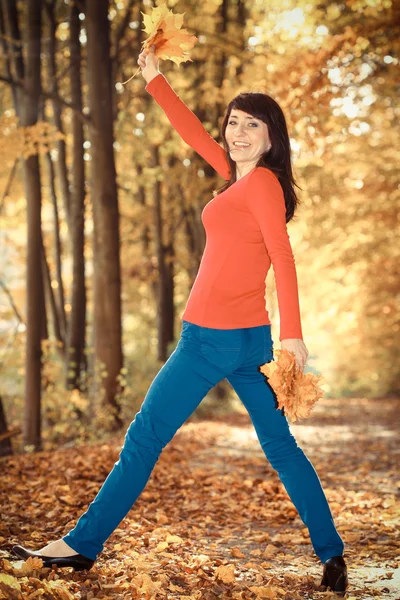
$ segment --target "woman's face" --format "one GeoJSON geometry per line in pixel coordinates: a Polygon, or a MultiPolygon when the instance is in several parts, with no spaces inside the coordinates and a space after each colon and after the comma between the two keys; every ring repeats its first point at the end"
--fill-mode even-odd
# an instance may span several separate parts
{"type": "Polygon", "coordinates": [[[271,144],[267,125],[262,121],[254,117],[247,113],[237,109],[232,109],[228,121],[225,131],[225,136],[229,149],[230,155],[233,161],[242,165],[256,164],[261,155],[269,149],[271,144]],[[244,142],[249,145],[243,146],[235,146],[234,142],[244,142]]]}

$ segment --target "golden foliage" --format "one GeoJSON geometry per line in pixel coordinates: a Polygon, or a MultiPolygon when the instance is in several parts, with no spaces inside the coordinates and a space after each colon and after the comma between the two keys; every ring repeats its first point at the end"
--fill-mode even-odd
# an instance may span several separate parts
{"type": "Polygon", "coordinates": [[[185,29],[181,29],[183,22],[184,13],[178,14],[173,14],[171,10],[168,10],[166,4],[153,9],[151,15],[149,16],[142,13],[145,26],[144,31],[150,35],[148,39],[144,42],[145,48],[155,44],[156,55],[163,60],[170,59],[179,66],[181,62],[191,61],[187,51],[192,48],[197,40],[196,36],[192,35],[185,29]]]}
{"type": "Polygon", "coordinates": [[[28,158],[33,155],[44,155],[54,146],[55,142],[61,139],[65,139],[64,134],[57,130],[55,126],[45,121],[39,121],[35,125],[24,127],[18,126],[18,118],[15,116],[8,116],[2,115],[0,118],[0,158],[1,162],[12,162],[19,157],[28,158]]]}
{"type": "Polygon", "coordinates": [[[267,376],[268,382],[273,389],[277,397],[278,403],[278,409],[285,408],[285,415],[293,422],[300,418],[305,418],[309,416],[313,407],[318,400],[324,396],[324,392],[319,386],[320,381],[324,379],[322,375],[316,375],[312,373],[305,373],[297,366],[294,353],[284,349],[274,351],[278,359],[264,365],[260,368],[262,373],[267,376]]]}
{"type": "MultiPolygon", "coordinates": [[[[183,22],[183,18],[186,13],[180,13],[174,14],[172,10],[168,10],[166,3],[152,9],[151,15],[147,15],[142,12],[144,25],[144,30],[150,36],[142,42],[143,49],[150,48],[153,44],[155,47],[155,55],[160,59],[164,60],[169,59],[179,66],[182,62],[191,61],[187,51],[191,49],[198,40],[196,36],[192,35],[185,29],[181,29],[183,22]]],[[[140,71],[140,67],[130,79],[123,83],[124,84],[131,80],[140,71]]]]}

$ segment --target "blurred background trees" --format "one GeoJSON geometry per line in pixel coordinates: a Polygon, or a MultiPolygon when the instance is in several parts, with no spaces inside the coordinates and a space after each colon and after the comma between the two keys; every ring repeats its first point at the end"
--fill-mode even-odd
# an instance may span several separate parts
{"type": "MultiPolygon", "coordinates": [[[[142,15],[161,3],[101,0],[0,0],[1,65],[0,70],[0,202],[2,251],[0,258],[0,375],[4,417],[0,419],[0,443],[10,451],[10,435],[22,428],[14,447],[28,451],[113,433],[134,418],[152,380],[177,343],[181,325],[180,319],[206,243],[200,213],[222,181],[209,165],[182,142],[150,95],[140,74],[123,86],[135,69],[144,38],[142,15]]],[[[325,375],[327,396],[398,396],[400,387],[399,318],[399,250],[394,237],[398,226],[399,168],[395,125],[399,118],[398,90],[399,8],[389,0],[330,2],[248,2],[241,0],[196,3],[167,1],[168,8],[185,15],[184,26],[200,39],[190,54],[192,61],[180,65],[160,61],[160,70],[217,141],[227,102],[240,91],[263,91],[274,96],[285,111],[291,138],[295,176],[301,188],[301,207],[288,227],[297,265],[304,336],[310,355],[307,367],[325,375]]],[[[267,279],[267,306],[272,320],[274,340],[278,339],[279,318],[272,270],[267,279]]],[[[225,381],[213,391],[225,410],[234,410],[233,393],[225,381]]]]}

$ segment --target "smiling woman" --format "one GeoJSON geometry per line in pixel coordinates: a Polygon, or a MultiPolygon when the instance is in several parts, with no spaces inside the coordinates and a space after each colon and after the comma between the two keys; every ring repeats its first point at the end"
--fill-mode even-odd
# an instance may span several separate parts
{"type": "Polygon", "coordinates": [[[300,203],[295,191],[295,187],[299,187],[295,181],[291,161],[291,153],[290,140],[285,117],[281,108],[274,98],[267,94],[255,92],[243,92],[232,99],[228,105],[221,127],[221,135],[226,154],[226,158],[230,168],[230,176],[228,181],[215,191],[217,195],[225,191],[239,179],[255,167],[264,167],[270,170],[277,178],[283,191],[286,209],[286,223],[293,218],[297,207],[300,203]],[[236,140],[249,143],[250,147],[238,150],[235,145],[236,140]]]}
{"type": "Polygon", "coordinates": [[[225,135],[226,141],[228,145],[231,158],[236,164],[236,181],[253,169],[259,159],[262,155],[270,150],[271,146],[271,142],[269,137],[268,126],[262,121],[240,110],[235,110],[230,113],[230,118],[226,126],[225,135]]]}

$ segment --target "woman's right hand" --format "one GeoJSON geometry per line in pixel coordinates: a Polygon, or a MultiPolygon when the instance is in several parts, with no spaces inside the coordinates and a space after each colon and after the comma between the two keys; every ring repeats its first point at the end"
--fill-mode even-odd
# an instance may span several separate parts
{"type": "Polygon", "coordinates": [[[159,60],[155,53],[155,47],[152,45],[150,49],[145,48],[140,54],[137,62],[139,65],[142,74],[147,83],[157,75],[160,73],[158,66],[159,60]]]}

